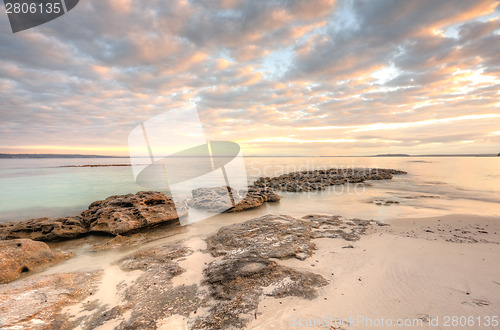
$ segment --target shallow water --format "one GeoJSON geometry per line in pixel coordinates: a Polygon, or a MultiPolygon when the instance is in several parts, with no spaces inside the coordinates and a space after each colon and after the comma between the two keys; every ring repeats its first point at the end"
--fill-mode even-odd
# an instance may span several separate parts
{"type": "MultiPolygon", "coordinates": [[[[395,176],[393,180],[372,182],[374,186],[361,188],[353,185],[331,187],[327,191],[304,193],[284,193],[280,203],[269,204],[258,209],[257,214],[277,213],[290,214],[301,214],[315,212],[339,214],[352,217],[383,219],[411,216],[428,216],[453,213],[465,213],[483,215],[498,215],[500,199],[500,158],[464,157],[389,157],[385,158],[371,157],[245,157],[245,163],[249,183],[261,176],[272,176],[294,171],[328,168],[378,167],[405,170],[409,175],[395,176]],[[395,200],[401,203],[389,206],[380,206],[369,202],[376,199],[395,200]]],[[[135,183],[131,167],[59,167],[67,165],[110,164],[130,164],[129,158],[106,158],[98,159],[0,159],[0,221],[17,220],[46,216],[51,217],[74,215],[86,209],[93,201],[103,199],[111,195],[131,193],[148,189],[135,183]]],[[[244,177],[246,173],[235,173],[244,177]]]]}

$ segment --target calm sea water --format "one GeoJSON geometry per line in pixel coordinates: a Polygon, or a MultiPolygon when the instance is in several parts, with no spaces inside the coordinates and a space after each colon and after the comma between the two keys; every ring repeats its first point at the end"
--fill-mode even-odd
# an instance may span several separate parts
{"type": "MultiPolygon", "coordinates": [[[[287,157],[245,157],[246,173],[250,182],[261,176],[272,176],[298,170],[309,170],[334,167],[339,168],[366,167],[392,168],[407,171],[408,175],[396,176],[391,181],[374,181],[372,187],[335,186],[325,191],[308,193],[282,193],[282,202],[267,204],[251,213],[257,215],[271,213],[296,215],[310,213],[331,213],[347,216],[382,220],[400,217],[420,217],[456,213],[484,215],[498,215],[500,210],[500,157],[483,158],[475,157],[440,157],[416,158],[400,157],[378,158],[319,157],[315,158],[287,157]],[[376,205],[372,200],[396,200],[399,204],[388,206],[376,205]]],[[[87,208],[90,203],[113,195],[131,193],[147,189],[136,184],[131,167],[60,167],[66,165],[112,164],[130,164],[129,158],[104,158],[100,159],[0,159],[0,221],[19,220],[38,217],[53,217],[75,215],[87,208]]]]}

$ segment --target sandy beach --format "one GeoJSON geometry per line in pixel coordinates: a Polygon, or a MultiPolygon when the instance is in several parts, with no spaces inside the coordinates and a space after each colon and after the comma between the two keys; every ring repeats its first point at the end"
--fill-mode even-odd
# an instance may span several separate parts
{"type": "MultiPolygon", "coordinates": [[[[278,177],[258,179],[239,204],[232,208],[224,194],[226,187],[206,188],[181,209],[174,208],[172,198],[162,193],[153,191],[113,196],[93,203],[79,215],[55,219],[43,218],[0,224],[2,272],[0,278],[0,328],[11,329],[241,329],[292,329],[296,328],[341,329],[398,328],[447,329],[460,328],[497,329],[500,309],[500,217],[466,214],[446,214],[430,217],[361,218],[328,213],[299,212],[300,207],[291,208],[292,212],[279,214],[272,210],[286,210],[294,203],[301,203],[307,209],[324,204],[333,187],[377,186],[406,175],[402,170],[378,169],[369,171],[351,170],[341,175],[337,170],[297,172],[278,177]],[[181,219],[200,209],[215,210],[229,208],[227,212],[183,227],[181,219]]],[[[378,209],[381,213],[407,207],[421,194],[394,195],[381,198],[378,204],[365,197],[356,206],[378,209]]]]}
{"type": "MultiPolygon", "coordinates": [[[[226,297],[236,312],[217,312],[226,302],[213,297],[214,282],[210,282],[210,267],[226,260],[239,262],[245,258],[240,247],[229,254],[214,255],[212,240],[226,228],[236,228],[259,220],[255,219],[221,229],[211,236],[201,234],[180,242],[167,238],[129,248],[115,246],[102,257],[110,265],[98,271],[82,273],[95,279],[85,286],[86,294],[69,298],[67,292],[54,292],[50,278],[71,266],[71,260],[40,274],[0,286],[0,315],[14,323],[2,323],[3,328],[49,328],[55,324],[67,329],[120,329],[130,323],[145,329],[153,323],[160,329],[218,328],[214,323],[202,323],[222,317],[221,328],[276,329],[310,328],[315,329],[421,328],[426,329],[457,329],[461,328],[492,329],[498,328],[500,297],[500,218],[469,215],[449,215],[440,217],[393,219],[385,223],[354,223],[345,218],[335,225],[345,232],[360,233],[360,237],[333,235],[328,220],[315,228],[320,235],[311,239],[312,249],[287,256],[288,242],[278,248],[276,257],[266,254],[265,244],[255,249],[262,257],[232,268],[241,289],[240,299],[247,300],[249,305],[241,304],[231,296],[226,297]],[[47,290],[43,293],[52,303],[26,308],[24,318],[14,311],[27,301],[34,303],[40,299],[40,289],[33,289],[40,280],[48,281],[47,290]],[[324,282],[308,287],[306,291],[297,291],[297,285],[307,287],[310,280],[296,280],[296,274],[321,277],[324,282]],[[265,260],[285,269],[274,273],[259,272],[259,265],[265,260]],[[137,259],[142,265],[130,267],[130,262],[137,259]],[[152,285],[159,285],[151,291],[152,285]]],[[[256,245],[272,241],[277,232],[268,232],[265,236],[252,237],[256,245]]],[[[220,267],[217,271],[223,278],[220,290],[230,290],[224,285],[235,280],[220,267]]],[[[317,215],[301,218],[306,219],[340,219],[327,215],[317,215]]],[[[295,218],[277,217],[279,223],[295,218]]],[[[274,222],[272,215],[262,220],[274,222]]],[[[295,249],[308,246],[295,244],[295,249]]]]}
{"type": "Polygon", "coordinates": [[[346,242],[321,239],[315,241],[318,249],[313,257],[306,261],[288,260],[281,263],[320,273],[331,281],[330,285],[322,289],[318,298],[313,301],[305,301],[295,298],[275,299],[266,297],[259,305],[260,316],[249,324],[250,329],[283,328],[302,328],[309,324],[313,328],[325,328],[343,326],[347,329],[353,329],[380,328],[389,328],[391,323],[396,327],[398,321],[403,322],[401,327],[426,329],[481,328],[495,329],[494,317],[498,320],[500,309],[500,238],[496,233],[500,232],[500,219],[467,215],[451,215],[442,217],[391,220],[389,227],[376,227],[371,234],[352,244],[353,248],[346,248],[346,242]],[[440,227],[450,228],[442,234],[435,234],[440,227]],[[488,230],[488,234],[478,232],[484,228],[488,230]],[[456,234],[464,238],[457,243],[456,234]],[[466,317],[468,323],[462,326],[466,317]]]}

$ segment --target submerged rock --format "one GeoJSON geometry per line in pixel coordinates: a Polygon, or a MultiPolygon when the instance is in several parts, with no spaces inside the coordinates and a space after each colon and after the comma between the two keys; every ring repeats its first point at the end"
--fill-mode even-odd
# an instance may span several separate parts
{"type": "Polygon", "coordinates": [[[33,271],[38,271],[63,260],[70,255],[61,253],[55,253],[50,249],[48,245],[42,242],[38,242],[28,239],[16,239],[14,240],[0,241],[0,284],[7,283],[12,281],[24,275],[33,271]]]}

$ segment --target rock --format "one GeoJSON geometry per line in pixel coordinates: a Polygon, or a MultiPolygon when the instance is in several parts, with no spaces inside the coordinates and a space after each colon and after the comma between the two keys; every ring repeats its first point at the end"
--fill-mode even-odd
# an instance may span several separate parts
{"type": "Polygon", "coordinates": [[[220,186],[222,187],[207,188],[209,187],[195,189],[191,192],[193,197],[189,204],[190,207],[206,210],[210,212],[237,212],[257,207],[266,202],[275,202],[280,200],[280,198],[272,189],[252,186],[249,186],[247,192],[238,192],[232,188],[233,199],[232,201],[229,195],[227,186],[220,186]],[[233,208],[233,201],[237,203],[233,208]]]}
{"type": "Polygon", "coordinates": [[[340,238],[349,241],[355,241],[359,240],[361,235],[365,234],[366,230],[369,225],[379,223],[376,221],[372,221],[357,219],[342,220],[340,216],[316,215],[306,215],[301,219],[309,221],[310,225],[312,228],[311,238],[340,238]]]}
{"type": "Polygon", "coordinates": [[[193,329],[212,329],[243,328],[251,319],[243,317],[257,309],[261,296],[265,295],[280,298],[290,296],[294,296],[310,299],[318,297],[317,288],[327,285],[328,281],[319,274],[299,271],[291,268],[279,265],[274,261],[257,257],[231,257],[210,263],[204,272],[205,276],[204,283],[209,285],[211,297],[215,300],[215,305],[209,309],[209,315],[197,319],[192,326],[193,329]]]}
{"type": "Polygon", "coordinates": [[[369,203],[374,203],[376,205],[380,206],[384,205],[385,206],[389,206],[393,204],[400,204],[400,202],[395,200],[388,200],[377,199],[373,200],[367,202],[369,203]]]}
{"type": "Polygon", "coordinates": [[[91,204],[88,209],[78,216],[55,219],[41,218],[16,223],[12,222],[0,224],[0,239],[6,239],[27,238],[40,241],[57,241],[80,237],[89,233],[104,233],[117,235],[130,232],[175,220],[187,214],[187,207],[176,208],[172,199],[159,192],[150,191],[133,194],[112,196],[103,201],[97,201],[91,204]]]}
{"type": "Polygon", "coordinates": [[[207,243],[208,249],[213,256],[229,255],[243,257],[279,258],[283,259],[301,256],[310,256],[314,248],[314,244],[310,242],[312,233],[311,226],[308,222],[296,219],[288,216],[278,215],[267,215],[262,217],[250,220],[240,224],[236,224],[222,228],[214,235],[207,238],[207,243]]]}
{"type": "Polygon", "coordinates": [[[116,235],[134,231],[147,227],[151,227],[159,224],[177,219],[187,214],[187,207],[183,207],[176,210],[175,204],[171,198],[166,197],[163,193],[151,191],[149,192],[139,192],[135,194],[112,196],[103,201],[99,201],[92,203],[86,211],[82,212],[81,216],[86,224],[88,224],[89,232],[106,233],[116,235]]]}
{"type": "Polygon", "coordinates": [[[249,186],[248,191],[242,201],[238,203],[235,207],[228,210],[225,212],[237,212],[257,207],[267,202],[276,202],[280,200],[280,196],[275,193],[272,189],[264,187],[249,186]]]}
{"type": "Polygon", "coordinates": [[[59,253],[55,253],[50,249],[48,245],[42,242],[38,242],[28,239],[16,239],[14,240],[8,240],[0,241],[0,284],[11,282],[16,279],[27,273],[38,271],[63,260],[70,255],[59,253]]]}
{"type": "Polygon", "coordinates": [[[146,270],[160,268],[164,270],[171,267],[170,273],[175,274],[172,276],[178,275],[181,268],[177,266],[174,266],[172,260],[180,258],[192,253],[189,249],[181,245],[167,245],[165,246],[157,247],[138,251],[122,259],[118,262],[121,269],[126,271],[141,270],[146,270]]]}
{"type": "Polygon", "coordinates": [[[0,239],[10,239],[25,238],[40,241],[53,241],[76,238],[89,232],[82,218],[78,217],[67,217],[57,219],[39,218],[21,222],[13,222],[0,224],[0,239]]]}
{"type": "Polygon", "coordinates": [[[270,188],[278,191],[299,192],[303,192],[320,190],[324,190],[327,186],[336,185],[340,185],[348,183],[360,183],[366,180],[383,180],[392,179],[392,175],[406,174],[406,172],[392,169],[357,169],[353,168],[341,169],[332,168],[327,170],[319,170],[295,172],[282,175],[274,178],[264,177],[259,178],[254,184],[256,186],[270,188]]]}
{"type": "Polygon", "coordinates": [[[186,271],[176,263],[178,259],[189,255],[193,252],[181,244],[173,244],[141,250],[125,257],[114,263],[122,270],[126,272],[136,272],[136,279],[129,283],[122,282],[116,286],[117,294],[123,298],[114,305],[104,305],[96,304],[86,307],[88,314],[78,319],[78,325],[84,329],[94,329],[99,327],[121,329],[152,329],[157,328],[157,323],[163,318],[176,314],[187,316],[198,309],[201,303],[197,285],[193,285],[173,287],[172,279],[186,271]],[[114,324],[111,328],[108,323],[114,324]]]}
{"type": "Polygon", "coordinates": [[[196,208],[218,213],[223,212],[233,207],[233,201],[238,201],[242,200],[242,196],[234,189],[231,188],[232,198],[229,194],[228,187],[226,186],[219,187],[209,187],[199,188],[192,190],[193,199],[189,202],[189,206],[196,208]]]}
{"type": "Polygon", "coordinates": [[[92,273],[83,273],[59,274],[40,276],[36,276],[0,286],[0,328],[25,329],[71,329],[75,327],[70,324],[66,317],[60,314],[62,307],[74,304],[88,296],[95,288],[96,283],[99,277],[99,273],[96,272],[92,273]]]}

